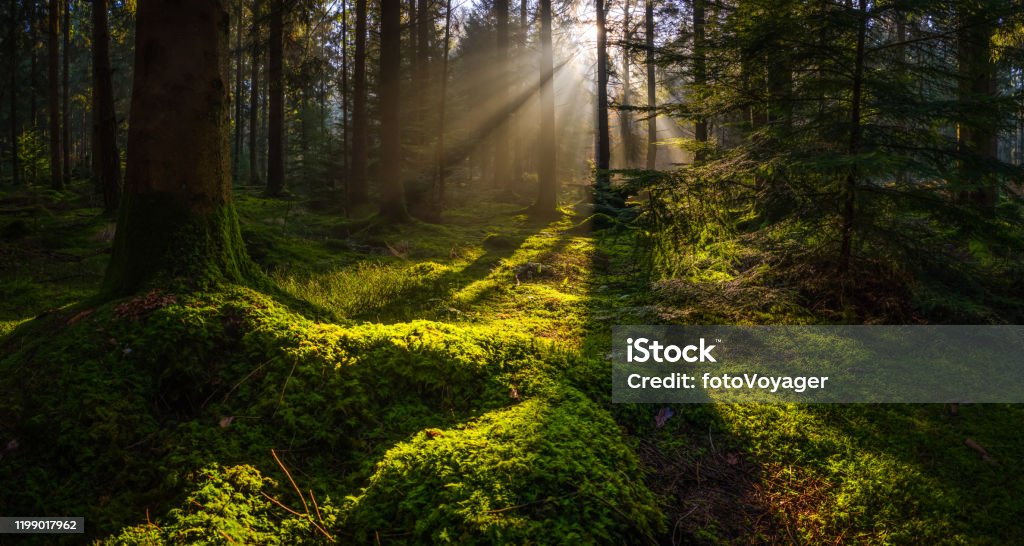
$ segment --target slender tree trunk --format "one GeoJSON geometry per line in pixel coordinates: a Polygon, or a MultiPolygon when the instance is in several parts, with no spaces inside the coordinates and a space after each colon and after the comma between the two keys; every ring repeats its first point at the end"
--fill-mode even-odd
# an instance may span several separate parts
{"type": "Polygon", "coordinates": [[[633,133],[632,112],[629,108],[632,106],[632,96],[630,66],[630,49],[632,40],[631,23],[630,0],[624,0],[623,7],[624,11],[622,57],[622,87],[621,104],[623,108],[619,110],[619,121],[623,152],[624,166],[631,169],[636,161],[637,149],[633,133]]]}
{"type": "Polygon", "coordinates": [[[251,62],[251,73],[249,107],[249,165],[250,185],[257,187],[262,185],[261,166],[259,159],[258,146],[260,98],[260,28],[259,23],[261,15],[260,0],[254,0],[252,6],[250,34],[251,62]]]}
{"type": "MultiPolygon", "coordinates": [[[[859,23],[856,46],[853,85],[851,100],[850,127],[851,127],[848,152],[851,157],[860,153],[862,136],[861,111],[865,45],[867,22],[866,0],[858,0],[858,9],[859,23]]],[[[840,255],[839,262],[840,275],[844,280],[849,273],[851,260],[852,242],[855,226],[855,209],[858,179],[857,169],[855,165],[850,167],[845,182],[840,255]]]]}
{"type": "Polygon", "coordinates": [[[174,279],[188,287],[202,288],[219,281],[242,282],[256,275],[244,247],[231,198],[228,122],[229,118],[227,64],[229,46],[227,13],[223,0],[147,0],[139,3],[136,19],[135,64],[129,132],[129,151],[123,202],[104,286],[108,295],[131,294],[151,283],[174,279]]]}
{"type": "Polygon", "coordinates": [[[608,65],[605,0],[596,0],[597,28],[597,109],[595,164],[597,170],[595,185],[599,195],[609,188],[610,182],[608,171],[610,162],[610,153],[607,86],[608,80],[608,65]]]}
{"type": "Polygon", "coordinates": [[[342,76],[341,83],[342,105],[342,127],[341,144],[342,164],[343,190],[346,206],[346,212],[350,196],[350,180],[351,176],[349,160],[349,119],[348,60],[348,12],[347,8],[348,0],[342,0],[341,12],[342,24],[342,76]]]}
{"type": "Polygon", "coordinates": [[[446,106],[451,23],[451,0],[446,0],[446,8],[442,63],[439,105],[439,125],[436,158],[436,165],[438,181],[436,202],[438,210],[443,210],[445,202],[446,178],[445,142],[446,120],[446,106]]]}
{"type": "Polygon", "coordinates": [[[358,204],[365,202],[368,196],[367,177],[368,125],[366,73],[367,0],[356,0],[356,18],[353,84],[353,111],[352,162],[349,203],[358,204]]]}
{"type": "Polygon", "coordinates": [[[243,0],[236,0],[235,49],[234,53],[235,71],[234,94],[232,98],[234,105],[234,143],[232,157],[232,179],[236,184],[240,179],[240,168],[243,131],[242,114],[243,70],[243,53],[242,36],[243,14],[243,0]]]}
{"type": "Polygon", "coordinates": [[[10,0],[11,22],[9,31],[10,77],[11,92],[10,97],[10,134],[12,150],[12,182],[15,186],[20,185],[19,144],[18,139],[19,135],[17,102],[18,92],[17,74],[19,65],[17,44],[19,37],[18,20],[18,0],[10,0]]]}
{"type": "Polygon", "coordinates": [[[649,109],[647,128],[648,133],[647,146],[646,168],[653,171],[656,167],[657,149],[656,143],[657,139],[657,122],[656,79],[655,66],[656,60],[654,46],[654,33],[655,35],[653,0],[645,0],[645,36],[647,80],[647,105],[649,109]]]}
{"type": "MultiPolygon", "coordinates": [[[[36,0],[29,0],[30,11],[29,16],[30,38],[30,84],[31,88],[30,97],[30,127],[32,131],[36,131],[40,128],[38,116],[38,105],[37,100],[39,88],[39,82],[37,66],[38,30],[40,26],[40,17],[36,0]]],[[[31,167],[31,181],[35,182],[38,176],[34,161],[31,167]]]]}
{"type": "Polygon", "coordinates": [[[48,76],[47,85],[49,128],[50,175],[51,187],[58,190],[63,189],[64,185],[63,168],[63,156],[61,142],[59,69],[60,59],[58,42],[60,13],[58,0],[50,0],[48,8],[48,76]]]}
{"type": "Polygon", "coordinates": [[[283,74],[283,0],[271,0],[270,11],[268,78],[269,88],[268,169],[266,195],[273,197],[280,196],[284,188],[284,103],[283,74]]]}
{"type": "MultiPolygon", "coordinates": [[[[693,0],[692,4],[693,14],[693,77],[695,87],[701,88],[707,84],[705,40],[705,6],[706,0],[693,0]]],[[[706,118],[700,117],[695,121],[694,132],[694,138],[701,145],[708,143],[708,124],[706,118]]],[[[702,151],[698,151],[695,155],[695,160],[699,162],[706,154],[702,151]]]]}
{"type": "Polygon", "coordinates": [[[538,197],[535,207],[536,212],[542,215],[552,214],[556,212],[558,185],[556,167],[555,117],[554,96],[554,73],[552,35],[552,17],[551,0],[539,0],[540,22],[540,77],[539,84],[540,106],[540,143],[538,151],[538,197]]]}
{"type": "Polygon", "coordinates": [[[94,130],[94,163],[98,177],[98,182],[103,196],[105,213],[112,215],[116,211],[120,200],[120,159],[116,139],[117,125],[111,76],[111,64],[109,54],[109,36],[107,14],[107,0],[93,0],[92,13],[93,116],[94,130]]]}
{"type": "Polygon", "coordinates": [[[400,69],[401,61],[401,0],[381,0],[380,65],[378,94],[380,98],[381,145],[380,168],[379,172],[382,187],[381,216],[394,222],[403,222],[409,219],[406,204],[401,165],[400,69]]]}
{"type": "Polygon", "coordinates": [[[62,135],[61,139],[62,145],[62,171],[66,185],[71,179],[71,151],[72,147],[70,137],[70,91],[69,87],[70,75],[70,0],[63,0],[62,4],[63,12],[63,40],[62,49],[63,53],[62,60],[63,64],[62,79],[62,102],[61,127],[62,135]]]}
{"type": "MultiPolygon", "coordinates": [[[[495,64],[496,76],[494,85],[497,95],[499,107],[505,110],[510,100],[508,92],[510,83],[508,76],[509,32],[509,0],[494,0],[493,7],[496,19],[496,43],[495,64]]],[[[494,159],[495,163],[494,168],[495,186],[501,188],[508,188],[509,172],[511,168],[509,159],[510,149],[508,116],[506,113],[499,122],[495,129],[494,140],[495,152],[494,159]]]]}
{"type": "Polygon", "coordinates": [[[996,120],[987,117],[983,114],[988,104],[998,93],[997,69],[991,58],[991,41],[994,30],[994,22],[982,3],[961,0],[957,4],[959,23],[957,52],[959,71],[958,99],[965,110],[972,113],[959,123],[958,147],[960,151],[960,183],[969,187],[960,192],[959,199],[978,210],[990,215],[994,214],[998,195],[998,184],[985,163],[998,158],[998,132],[996,120]]]}
{"type": "MultiPolygon", "coordinates": [[[[525,159],[526,123],[524,117],[524,108],[520,108],[513,116],[513,164],[510,179],[514,184],[519,184],[522,180],[522,175],[525,171],[525,159]]],[[[520,94],[526,90],[526,79],[519,79],[518,75],[525,72],[523,63],[523,59],[527,58],[526,46],[528,27],[528,17],[527,0],[521,0],[519,10],[520,21],[517,36],[517,59],[516,65],[518,82],[515,87],[520,94]]]]}
{"type": "MultiPolygon", "coordinates": [[[[432,21],[429,15],[428,0],[418,0],[416,18],[416,37],[414,78],[415,82],[415,103],[418,135],[416,139],[417,149],[425,146],[427,142],[427,128],[429,124],[424,99],[430,96],[429,36],[432,21]]],[[[417,173],[419,170],[421,161],[417,161],[417,173]]],[[[417,160],[421,154],[417,152],[417,160]]]]}

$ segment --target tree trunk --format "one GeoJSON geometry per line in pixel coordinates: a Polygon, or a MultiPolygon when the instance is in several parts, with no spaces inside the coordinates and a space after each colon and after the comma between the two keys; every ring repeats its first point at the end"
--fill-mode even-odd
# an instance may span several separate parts
{"type": "Polygon", "coordinates": [[[259,25],[260,11],[260,0],[254,0],[252,6],[250,34],[251,60],[251,73],[249,111],[249,155],[250,185],[257,187],[262,185],[261,167],[257,145],[259,130],[260,80],[259,76],[260,62],[260,29],[259,25]]]}
{"type": "MultiPolygon", "coordinates": [[[[510,81],[508,77],[509,31],[509,0],[494,0],[493,7],[496,19],[496,28],[495,75],[494,88],[498,96],[497,101],[499,108],[506,109],[510,99],[508,92],[510,81]]],[[[499,120],[494,132],[494,183],[497,188],[507,188],[509,184],[510,158],[510,144],[508,132],[508,117],[507,113],[499,120]]]]}
{"type": "MultiPolygon", "coordinates": [[[[446,171],[447,163],[445,159],[446,104],[448,77],[448,61],[450,45],[451,17],[451,0],[446,0],[446,10],[440,90],[439,107],[439,125],[436,158],[436,165],[438,180],[436,203],[438,209],[443,210],[445,199],[446,171]]],[[[470,171],[470,180],[473,175],[470,171]]]]}
{"type": "Polygon", "coordinates": [[[552,17],[551,0],[539,0],[539,6],[541,26],[540,31],[540,73],[539,84],[540,106],[540,142],[538,152],[538,197],[534,208],[538,214],[547,215],[555,213],[557,206],[557,196],[558,186],[556,168],[555,118],[554,95],[554,73],[552,35],[552,17]]]}
{"type": "Polygon", "coordinates": [[[350,190],[350,203],[357,204],[365,202],[368,196],[367,179],[368,125],[366,74],[367,0],[356,0],[355,53],[353,79],[353,112],[352,159],[350,190]]]}
{"type": "MultiPolygon", "coordinates": [[[[693,14],[693,81],[695,88],[701,88],[707,84],[705,41],[705,0],[693,0],[692,4],[693,14]]],[[[700,146],[708,143],[708,124],[706,118],[698,117],[694,124],[694,138],[700,146]]],[[[695,161],[699,163],[706,155],[703,150],[698,150],[695,154],[695,161]]]]}
{"type": "Polygon", "coordinates": [[[633,132],[631,107],[632,103],[632,96],[629,54],[632,40],[632,34],[630,29],[631,19],[630,4],[629,0],[624,0],[624,11],[622,55],[622,87],[621,104],[623,108],[619,110],[620,134],[622,142],[624,164],[625,168],[632,168],[636,160],[637,150],[633,132]]]}
{"type": "Polygon", "coordinates": [[[62,112],[61,116],[62,170],[65,184],[69,183],[71,176],[71,154],[70,125],[70,91],[69,87],[70,75],[70,0],[62,1],[63,14],[63,45],[62,49],[63,53],[62,60],[63,65],[62,78],[62,112]]]}
{"type": "Polygon", "coordinates": [[[11,22],[9,31],[10,79],[11,92],[10,97],[10,134],[12,150],[12,183],[16,186],[20,184],[19,148],[18,138],[19,134],[17,107],[18,87],[17,83],[18,55],[17,42],[19,38],[19,21],[17,16],[18,0],[10,0],[11,22]]]}
{"type": "MultiPolygon", "coordinates": [[[[525,108],[521,108],[513,114],[512,136],[513,140],[513,164],[510,179],[513,183],[518,184],[522,181],[522,175],[526,169],[525,149],[526,145],[526,125],[524,117],[525,108]]],[[[517,83],[515,85],[518,94],[522,94],[526,89],[526,78],[520,79],[520,75],[524,73],[523,59],[528,58],[529,54],[526,47],[528,28],[528,17],[527,0],[521,0],[519,10],[520,21],[517,37],[517,62],[515,63],[517,83]]]]}
{"type": "MultiPolygon", "coordinates": [[[[28,4],[30,7],[29,16],[30,42],[30,127],[33,132],[39,129],[38,110],[37,100],[39,87],[38,83],[37,64],[38,29],[40,25],[37,2],[34,0],[29,0],[28,4]]],[[[31,178],[31,182],[37,181],[37,174],[34,163],[30,166],[32,170],[31,178]]]]}
{"type": "Polygon", "coordinates": [[[103,196],[105,213],[112,215],[116,211],[120,200],[120,159],[116,139],[117,125],[111,76],[111,64],[109,54],[109,36],[107,14],[107,0],[93,0],[92,9],[92,47],[93,83],[92,102],[93,106],[94,142],[93,148],[95,155],[93,159],[100,188],[103,196]]]}
{"type": "Polygon", "coordinates": [[[601,0],[596,0],[597,26],[597,109],[595,164],[597,170],[595,186],[599,194],[608,189],[610,185],[610,178],[608,172],[610,161],[610,153],[607,86],[608,80],[608,65],[605,2],[601,0]]]}
{"type": "Polygon", "coordinates": [[[654,19],[653,0],[645,0],[645,36],[647,80],[647,105],[649,109],[647,126],[648,134],[646,165],[647,170],[654,170],[656,166],[657,149],[656,145],[657,137],[657,128],[656,121],[657,117],[656,86],[654,36],[655,32],[654,19]]]}
{"type": "Polygon", "coordinates": [[[58,41],[60,12],[58,0],[50,0],[48,8],[48,76],[47,86],[48,92],[49,140],[50,168],[50,180],[51,188],[58,190],[63,189],[64,185],[63,166],[63,156],[61,138],[59,83],[59,63],[60,59],[58,41]]]}
{"type": "Polygon", "coordinates": [[[382,188],[381,215],[388,220],[395,222],[403,222],[410,219],[406,207],[401,165],[400,98],[401,30],[401,0],[381,0],[380,66],[378,95],[380,99],[380,126],[381,149],[379,174],[382,188]]]}
{"type": "Polygon", "coordinates": [[[242,91],[243,69],[242,50],[243,0],[236,0],[235,48],[233,57],[235,62],[235,76],[233,100],[234,104],[234,141],[232,157],[232,179],[236,184],[240,178],[240,169],[242,138],[242,91]]]}
{"type": "MultiPolygon", "coordinates": [[[[429,124],[424,98],[430,96],[429,87],[430,72],[429,59],[429,38],[430,30],[433,26],[429,15],[428,0],[418,0],[416,18],[416,52],[414,73],[415,87],[415,100],[417,125],[418,133],[416,143],[418,148],[425,146],[427,142],[427,128],[429,124]]],[[[417,173],[421,165],[417,163],[417,173]]],[[[417,160],[421,154],[417,152],[417,160]]]]}
{"type": "Polygon", "coordinates": [[[348,60],[348,12],[347,8],[348,0],[342,0],[341,12],[342,24],[342,76],[341,83],[342,105],[342,124],[341,147],[342,161],[343,193],[346,205],[346,212],[350,196],[350,180],[351,176],[349,160],[349,121],[348,60]]]}
{"type": "Polygon", "coordinates": [[[106,294],[113,296],[133,293],[154,282],[175,280],[187,288],[203,288],[218,282],[243,282],[256,274],[244,247],[231,197],[226,62],[228,51],[228,17],[223,0],[148,0],[139,3],[136,19],[135,59],[129,134],[129,151],[123,202],[105,282],[106,294]]]}
{"type": "MultiPolygon", "coordinates": [[[[854,63],[854,75],[851,102],[850,125],[851,129],[848,150],[848,154],[853,157],[860,153],[862,136],[861,109],[864,66],[865,44],[867,28],[867,21],[866,0],[858,0],[858,10],[859,22],[854,63]]],[[[849,273],[852,249],[852,242],[855,226],[855,209],[858,179],[858,172],[855,164],[848,170],[844,191],[844,202],[842,216],[842,223],[841,244],[839,262],[839,271],[840,277],[845,279],[849,273]]]]}
{"type": "Polygon", "coordinates": [[[959,24],[957,51],[960,78],[958,92],[958,99],[963,109],[968,113],[959,124],[958,146],[960,155],[960,184],[967,187],[958,196],[961,201],[989,215],[994,214],[998,193],[998,183],[985,163],[998,159],[998,122],[986,113],[987,105],[998,93],[996,66],[992,61],[990,44],[994,30],[994,23],[990,14],[985,11],[984,4],[961,0],[957,5],[959,24]]]}
{"type": "Polygon", "coordinates": [[[280,196],[284,188],[284,106],[283,71],[283,0],[272,0],[270,6],[268,78],[269,87],[268,168],[266,194],[271,197],[280,196]]]}

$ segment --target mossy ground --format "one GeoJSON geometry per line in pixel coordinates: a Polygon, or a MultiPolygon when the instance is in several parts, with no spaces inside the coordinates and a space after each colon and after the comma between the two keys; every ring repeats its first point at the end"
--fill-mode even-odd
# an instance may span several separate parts
{"type": "Polygon", "coordinates": [[[731,279],[701,278],[697,284],[652,286],[642,273],[631,233],[573,228],[583,219],[567,211],[555,221],[534,221],[514,205],[475,205],[451,211],[445,223],[387,227],[361,217],[346,218],[327,203],[239,196],[236,205],[250,253],[282,290],[272,296],[234,285],[199,293],[155,291],[101,305],[88,301],[102,278],[111,226],[73,190],[57,196],[21,192],[3,197],[4,223],[24,222],[0,243],[0,316],[6,337],[0,338],[0,513],[84,514],[92,537],[118,544],[205,542],[273,543],[338,542],[619,543],[921,543],[1001,544],[1014,542],[1024,509],[1024,437],[1015,431],[1024,413],[1016,406],[961,406],[956,416],[943,406],[681,406],[662,429],[653,422],[658,406],[612,406],[607,381],[610,325],[666,321],[815,322],[815,314],[770,287],[738,287],[731,279]],[[741,296],[760,303],[726,308],[720,301],[741,296]],[[987,461],[963,442],[969,438],[988,450],[987,461]]]}

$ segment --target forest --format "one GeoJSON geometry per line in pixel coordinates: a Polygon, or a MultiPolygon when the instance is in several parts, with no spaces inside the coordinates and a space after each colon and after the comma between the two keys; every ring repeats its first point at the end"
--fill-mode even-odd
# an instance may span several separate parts
{"type": "Polygon", "coordinates": [[[0,535],[0,544],[1000,544],[1020,543],[1024,503],[1024,404],[613,403],[612,330],[617,325],[1014,325],[1024,323],[1024,3],[1013,0],[0,0],[0,451],[0,517],[84,517],[84,533],[0,535]]]}

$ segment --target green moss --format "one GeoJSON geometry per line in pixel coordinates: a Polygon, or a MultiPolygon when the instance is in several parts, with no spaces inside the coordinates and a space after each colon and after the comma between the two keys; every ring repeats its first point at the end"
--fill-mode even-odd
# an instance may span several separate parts
{"type": "MultiPolygon", "coordinates": [[[[460,469],[474,466],[481,479],[465,486],[462,494],[483,498],[501,489],[516,493],[507,499],[560,497],[572,483],[579,488],[588,467],[594,472],[592,498],[569,510],[560,503],[521,514],[503,523],[502,536],[519,537],[542,527],[557,529],[566,536],[627,537],[635,528],[615,513],[630,505],[640,529],[651,530],[658,524],[631,452],[621,446],[617,430],[607,413],[561,383],[560,374],[573,365],[567,356],[500,327],[463,328],[430,321],[345,327],[308,321],[251,289],[236,287],[216,292],[180,294],[156,291],[90,309],[61,311],[33,321],[5,340],[5,357],[0,363],[0,422],[14,424],[1,430],[4,442],[16,440],[19,448],[4,455],[0,504],[27,513],[58,511],[83,515],[97,532],[109,533],[126,524],[138,522],[147,506],[161,526],[183,521],[169,506],[180,504],[193,482],[192,473],[212,462],[252,465],[274,476],[278,473],[269,451],[276,448],[307,488],[337,498],[373,490],[376,463],[398,443],[426,429],[458,429],[461,423],[474,423],[463,433],[478,439],[451,447],[461,453],[495,426],[507,432],[506,440],[460,469]],[[506,473],[504,458],[516,444],[535,465],[506,473]]],[[[337,531],[365,537],[372,518],[339,519],[337,531]]],[[[435,522],[452,522],[446,508],[437,504],[435,522]]],[[[149,529],[129,531],[145,538],[149,529]]]]}
{"type": "Polygon", "coordinates": [[[513,544],[541,544],[634,542],[658,533],[663,523],[652,495],[636,479],[641,473],[633,452],[622,443],[619,431],[609,415],[574,389],[551,388],[542,395],[508,408],[494,411],[461,426],[445,430],[428,429],[392,449],[382,458],[362,495],[352,499],[347,511],[347,525],[354,530],[356,542],[368,542],[378,535],[399,543],[513,544]]]}
{"type": "Polygon", "coordinates": [[[104,293],[113,296],[132,294],[146,285],[171,282],[178,283],[193,289],[205,289],[222,282],[247,283],[261,279],[246,252],[234,207],[230,202],[218,205],[209,210],[198,210],[171,195],[126,195],[122,200],[111,260],[104,281],[104,293]]]}
{"type": "Polygon", "coordinates": [[[337,519],[337,511],[326,497],[310,508],[309,516],[305,517],[287,512],[269,499],[277,485],[274,480],[264,477],[253,467],[246,465],[224,468],[213,464],[199,470],[189,478],[194,487],[178,508],[173,509],[157,524],[151,522],[123,529],[104,543],[113,546],[150,546],[164,544],[219,544],[223,543],[273,545],[319,544],[326,541],[325,528],[332,528],[337,519]]]}

